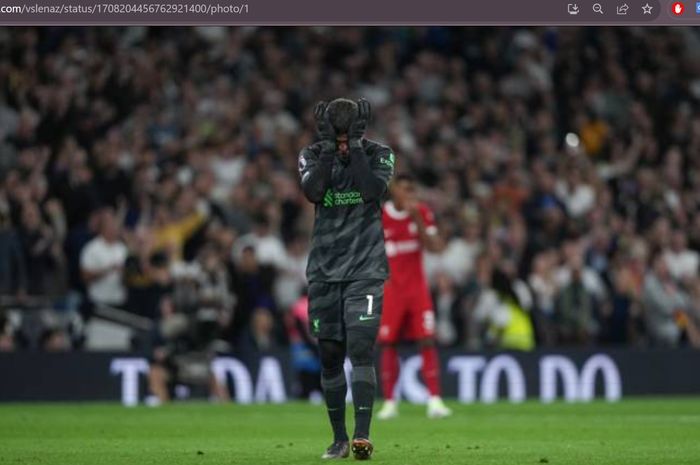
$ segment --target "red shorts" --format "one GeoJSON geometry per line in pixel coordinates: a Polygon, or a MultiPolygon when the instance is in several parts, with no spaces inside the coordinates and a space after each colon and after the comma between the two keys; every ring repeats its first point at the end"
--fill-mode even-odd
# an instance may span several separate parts
{"type": "Polygon", "coordinates": [[[383,307],[379,332],[378,341],[383,344],[394,344],[402,340],[414,341],[433,337],[435,328],[435,318],[431,297],[425,284],[409,289],[392,285],[390,281],[387,281],[384,288],[384,294],[383,307]]]}

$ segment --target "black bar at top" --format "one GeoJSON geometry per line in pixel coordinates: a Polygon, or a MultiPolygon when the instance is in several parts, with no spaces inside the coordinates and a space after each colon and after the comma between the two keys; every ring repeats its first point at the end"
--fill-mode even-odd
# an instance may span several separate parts
{"type": "Polygon", "coordinates": [[[673,1],[665,0],[464,0],[211,0],[2,0],[1,7],[22,7],[22,12],[0,11],[0,25],[139,25],[353,25],[700,25],[700,14],[696,14],[696,1],[684,1],[685,11],[681,17],[674,16],[671,11],[673,1]],[[38,11],[52,6],[53,11],[38,11]],[[70,10],[81,9],[78,13],[70,10]]]}

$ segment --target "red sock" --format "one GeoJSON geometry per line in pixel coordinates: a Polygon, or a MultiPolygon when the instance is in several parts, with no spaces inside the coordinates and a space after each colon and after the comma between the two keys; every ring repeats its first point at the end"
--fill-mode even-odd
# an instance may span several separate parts
{"type": "Polygon", "coordinates": [[[382,349],[381,358],[381,376],[383,393],[385,400],[392,400],[394,396],[394,389],[398,379],[399,371],[399,360],[397,351],[395,347],[389,346],[382,349]]]}
{"type": "Polygon", "coordinates": [[[433,346],[423,346],[421,352],[423,362],[421,371],[428,390],[431,396],[439,396],[440,392],[439,371],[440,371],[437,352],[436,348],[433,346]]]}

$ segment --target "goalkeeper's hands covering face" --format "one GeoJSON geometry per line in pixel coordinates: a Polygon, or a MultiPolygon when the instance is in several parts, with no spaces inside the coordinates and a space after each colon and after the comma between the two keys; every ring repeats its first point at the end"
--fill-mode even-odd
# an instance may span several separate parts
{"type": "Polygon", "coordinates": [[[321,101],[317,103],[314,109],[314,116],[316,123],[317,133],[320,140],[322,152],[328,153],[336,151],[336,133],[328,117],[327,109],[328,103],[321,101]]]}
{"type": "Polygon", "coordinates": [[[369,102],[363,98],[357,101],[358,112],[356,116],[348,129],[348,143],[350,149],[357,148],[361,148],[362,146],[361,142],[364,136],[366,129],[371,117],[371,108],[369,102]]]}

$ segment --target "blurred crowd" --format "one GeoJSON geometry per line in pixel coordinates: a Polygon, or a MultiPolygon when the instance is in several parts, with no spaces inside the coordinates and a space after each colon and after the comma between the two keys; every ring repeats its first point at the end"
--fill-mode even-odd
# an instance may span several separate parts
{"type": "Polygon", "coordinates": [[[426,256],[426,267],[433,291],[440,345],[467,348],[509,347],[499,331],[510,316],[498,310],[507,302],[523,310],[532,326],[536,346],[612,344],[671,347],[700,345],[700,35],[698,28],[149,28],[0,28],[0,305],[0,351],[39,346],[50,351],[83,347],[84,329],[101,307],[120,309],[155,322],[152,339],[158,345],[265,351],[306,339],[299,307],[304,302],[305,270],[313,210],[299,189],[297,163],[298,150],[315,139],[312,109],[317,100],[344,96],[368,98],[375,114],[369,136],[388,143],[397,154],[397,172],[411,173],[420,181],[422,198],[435,212],[446,249],[426,256]],[[31,338],[11,310],[26,307],[39,296],[43,305],[32,319],[37,337],[31,338]]]}

